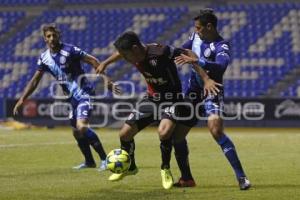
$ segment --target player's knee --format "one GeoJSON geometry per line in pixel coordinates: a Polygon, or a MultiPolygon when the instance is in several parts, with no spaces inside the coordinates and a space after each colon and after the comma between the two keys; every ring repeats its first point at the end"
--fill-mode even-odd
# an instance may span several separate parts
{"type": "Polygon", "coordinates": [[[134,128],[130,126],[125,124],[122,128],[120,132],[119,136],[122,141],[130,141],[132,140],[135,133],[133,132],[135,132],[135,128],[134,128]]]}
{"type": "Polygon", "coordinates": [[[212,117],[212,118],[208,120],[208,127],[211,133],[215,139],[218,139],[223,133],[223,128],[222,123],[220,117],[212,117]]]}
{"type": "Polygon", "coordinates": [[[171,130],[167,127],[159,127],[158,130],[160,140],[165,140],[170,138],[171,134],[171,130]]]}

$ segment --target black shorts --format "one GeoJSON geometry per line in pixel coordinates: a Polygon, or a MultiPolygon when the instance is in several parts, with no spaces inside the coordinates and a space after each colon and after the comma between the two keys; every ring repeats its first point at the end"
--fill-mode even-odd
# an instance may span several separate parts
{"type": "Polygon", "coordinates": [[[139,131],[143,129],[152,123],[161,121],[163,119],[168,119],[173,121],[176,122],[176,116],[180,116],[182,112],[180,108],[180,106],[176,106],[177,101],[178,102],[182,102],[184,101],[180,99],[174,100],[158,101],[146,95],[143,99],[136,104],[136,108],[132,110],[132,111],[125,122],[126,124],[131,125],[136,124],[138,128],[139,131]]]}

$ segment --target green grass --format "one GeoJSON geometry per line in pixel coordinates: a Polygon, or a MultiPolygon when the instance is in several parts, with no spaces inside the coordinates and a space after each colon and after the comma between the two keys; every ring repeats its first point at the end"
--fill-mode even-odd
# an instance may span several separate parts
{"type": "MultiPolygon", "coordinates": [[[[272,200],[276,199],[285,200],[299,199],[300,195],[300,130],[294,129],[228,129],[227,132],[235,143],[243,165],[253,185],[252,189],[248,191],[239,191],[232,169],[206,129],[194,129],[188,138],[190,149],[190,162],[193,174],[197,184],[197,188],[164,190],[161,185],[160,172],[160,157],[158,137],[154,129],[148,129],[138,134],[136,138],[136,158],[140,171],[136,176],[127,177],[119,182],[109,182],[107,179],[110,174],[108,171],[100,173],[93,169],[81,171],[75,171],[70,168],[79,163],[82,158],[69,128],[48,130],[42,129],[15,131],[8,131],[0,130],[0,200],[25,199],[35,200],[54,199],[76,199],[80,200],[87,199],[96,200],[111,199],[124,199],[135,200],[149,199],[153,200],[158,199],[172,199],[235,200],[272,200]]],[[[118,130],[101,129],[97,131],[107,151],[119,146],[118,130]]],[[[172,162],[172,169],[175,180],[178,180],[179,172],[173,155],[172,162]]]]}

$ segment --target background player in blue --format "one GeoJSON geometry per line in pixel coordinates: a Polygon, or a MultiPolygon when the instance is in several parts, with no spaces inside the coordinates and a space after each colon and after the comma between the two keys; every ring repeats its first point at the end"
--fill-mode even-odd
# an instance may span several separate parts
{"type": "MultiPolygon", "coordinates": [[[[187,43],[183,45],[184,48],[191,49],[200,57],[196,59],[183,54],[176,58],[176,63],[181,64],[189,63],[202,68],[206,70],[210,78],[219,83],[223,83],[223,75],[230,61],[230,51],[228,43],[220,36],[217,30],[217,18],[212,9],[205,9],[200,11],[200,14],[194,18],[195,24],[195,32],[187,43]]],[[[193,93],[197,93],[197,98],[191,101],[195,105],[203,101],[205,106],[196,111],[207,116],[207,122],[209,130],[216,141],[220,146],[231,165],[236,175],[241,190],[246,190],[251,187],[250,181],[248,180],[238,157],[234,144],[224,132],[223,121],[221,117],[223,112],[223,88],[220,88],[220,92],[216,94],[211,93],[206,96],[202,94],[203,88],[203,82],[199,76],[194,72],[192,72],[189,84],[188,90],[186,91],[186,95],[193,93]]],[[[190,128],[196,124],[197,120],[195,119],[191,122],[190,127],[185,129],[187,134],[190,128]]]]}
{"type": "Polygon", "coordinates": [[[14,107],[14,114],[18,114],[18,109],[22,106],[23,102],[32,94],[37,87],[45,71],[48,72],[58,81],[63,81],[59,84],[62,86],[63,92],[69,96],[68,102],[72,105],[71,124],[73,128],[73,134],[85,159],[85,162],[72,168],[76,169],[91,168],[97,167],[91,152],[90,144],[99,155],[101,162],[99,170],[106,170],[105,158],[106,160],[106,154],[98,137],[92,129],[88,128],[89,124],[88,120],[91,109],[91,101],[90,96],[94,94],[94,88],[84,76],[78,84],[78,78],[85,73],[81,65],[81,61],[82,61],[91,65],[95,68],[99,65],[99,61],[94,57],[88,54],[77,47],[69,44],[63,43],[60,40],[60,32],[54,24],[44,25],[42,30],[45,43],[47,44],[48,49],[42,53],[38,60],[38,68],[34,75],[26,87],[22,95],[14,107]]]}

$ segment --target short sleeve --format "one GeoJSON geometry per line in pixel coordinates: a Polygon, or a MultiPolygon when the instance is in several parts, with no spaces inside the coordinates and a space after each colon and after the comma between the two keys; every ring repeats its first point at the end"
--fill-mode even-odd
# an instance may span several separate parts
{"type": "Polygon", "coordinates": [[[87,55],[87,53],[79,48],[80,47],[73,46],[71,49],[71,53],[74,58],[82,59],[83,57],[87,55]]]}
{"type": "Polygon", "coordinates": [[[190,34],[189,38],[182,46],[182,48],[186,49],[190,49],[191,51],[192,47],[193,41],[195,37],[195,33],[194,32],[190,34]]]}
{"type": "Polygon", "coordinates": [[[45,72],[47,70],[47,66],[43,63],[41,57],[40,57],[37,62],[37,71],[40,71],[45,72]]]}

